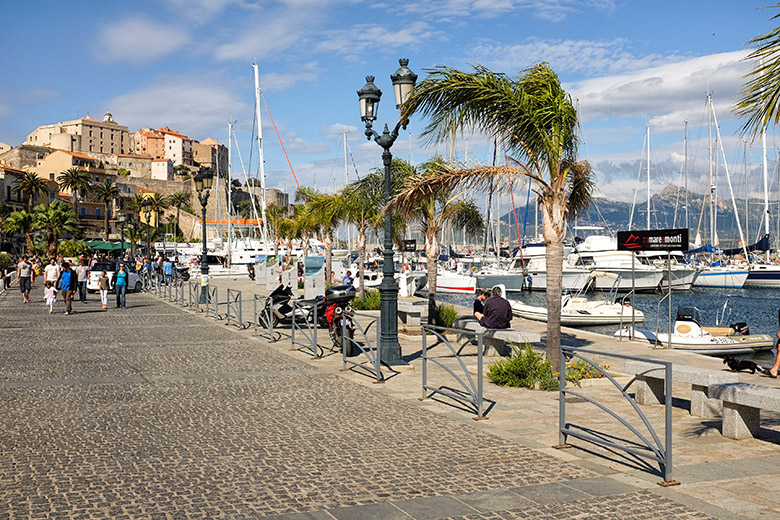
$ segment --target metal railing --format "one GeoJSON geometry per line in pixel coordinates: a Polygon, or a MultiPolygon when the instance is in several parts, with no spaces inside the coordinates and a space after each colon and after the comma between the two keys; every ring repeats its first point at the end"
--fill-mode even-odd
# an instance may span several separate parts
{"type": "Polygon", "coordinates": [[[381,367],[380,321],[378,317],[366,314],[357,313],[344,310],[342,320],[342,370],[348,370],[347,366],[350,365],[363,368],[374,374],[377,382],[384,382],[384,377],[381,367]],[[348,345],[352,351],[356,346],[367,359],[365,362],[355,361],[348,359],[347,352],[348,345]],[[376,326],[376,337],[375,346],[372,346],[368,334],[369,330],[372,325],[376,326]],[[357,317],[368,318],[371,320],[365,328],[355,319],[357,317]],[[363,342],[357,341],[353,336],[356,331],[362,336],[363,342]]]}
{"type": "Polygon", "coordinates": [[[186,297],[189,290],[185,290],[185,284],[184,280],[177,276],[174,281],[175,292],[176,298],[176,302],[183,306],[187,306],[188,302],[186,297]]]}
{"type": "Polygon", "coordinates": [[[472,405],[476,414],[475,420],[487,419],[484,415],[483,380],[483,345],[484,333],[480,331],[473,331],[465,329],[458,329],[422,324],[422,400],[429,398],[435,394],[440,394],[462,403],[472,405]],[[463,347],[456,349],[445,336],[443,332],[452,332],[462,336],[471,337],[468,341],[477,340],[477,379],[475,383],[464,362],[460,353],[463,347]],[[441,386],[435,387],[428,384],[428,366],[429,362],[442,368],[459,383],[464,391],[457,391],[441,386]],[[438,340],[434,346],[440,343],[446,345],[452,355],[458,362],[460,369],[458,373],[437,358],[430,356],[428,344],[428,333],[437,336],[438,340]]]}
{"type": "Polygon", "coordinates": [[[207,286],[207,293],[208,301],[206,304],[206,315],[210,315],[217,319],[222,319],[219,313],[219,305],[223,305],[227,302],[219,302],[219,292],[217,286],[207,286]]]}
{"type": "Polygon", "coordinates": [[[200,305],[200,282],[188,281],[188,297],[189,307],[194,308],[197,312],[201,312],[200,305]]]}
{"type": "Polygon", "coordinates": [[[253,299],[254,309],[254,315],[253,326],[254,330],[264,329],[268,339],[272,342],[278,342],[281,338],[281,334],[274,330],[274,316],[272,315],[271,298],[255,294],[253,299]]]}
{"type": "Polygon", "coordinates": [[[299,301],[293,301],[293,312],[291,340],[294,350],[302,350],[294,348],[297,344],[310,351],[315,358],[321,358],[323,355],[323,349],[319,346],[317,338],[318,337],[317,308],[316,302],[311,310],[303,306],[299,301]],[[296,332],[305,339],[304,341],[296,340],[296,332]]]}
{"type": "Polygon", "coordinates": [[[242,292],[228,288],[227,291],[226,310],[225,319],[229,325],[232,321],[239,329],[243,329],[249,326],[243,322],[242,313],[242,292]]]}
{"type": "MultiPolygon", "coordinates": [[[[625,295],[620,299],[621,306],[625,306],[627,302],[630,302],[632,298],[635,294],[635,290],[631,290],[625,295]]],[[[619,321],[619,340],[622,341],[623,337],[624,327],[624,323],[623,318],[624,314],[621,308],[621,313],[619,321]]],[[[632,304],[632,320],[630,332],[627,335],[628,339],[633,339],[634,335],[635,323],[634,316],[635,308],[632,304]]]]}
{"type": "Polygon", "coordinates": [[[567,440],[569,436],[578,438],[604,447],[621,451],[657,462],[660,466],[665,485],[675,483],[671,480],[672,466],[672,363],[633,356],[591,350],[568,346],[562,346],[560,350],[559,403],[559,448],[568,447],[567,440]],[[609,357],[643,362],[658,365],[665,370],[665,438],[663,444],[648,419],[627,391],[602,366],[585,357],[587,355],[609,357]],[[566,359],[578,358],[592,366],[613,384],[637,414],[649,433],[651,440],[616,412],[594,398],[574,390],[566,389],[566,359]],[[592,404],[614,418],[638,438],[639,442],[618,438],[611,432],[599,432],[582,426],[566,423],[566,396],[577,397],[592,404]]]}
{"type": "Polygon", "coordinates": [[[0,293],[2,293],[9,289],[17,279],[17,271],[13,271],[9,273],[4,277],[0,277],[0,293]]]}

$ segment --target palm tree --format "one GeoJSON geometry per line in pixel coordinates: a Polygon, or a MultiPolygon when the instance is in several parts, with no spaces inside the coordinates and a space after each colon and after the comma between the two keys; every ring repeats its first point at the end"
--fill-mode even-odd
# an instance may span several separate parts
{"type": "MultiPolygon", "coordinates": [[[[775,126],[780,122],[780,76],[776,73],[780,67],[780,26],[773,29],[750,40],[746,45],[753,45],[754,49],[744,60],[752,60],[755,64],[752,70],[744,77],[747,81],[742,89],[740,98],[737,102],[734,109],[737,115],[747,119],[741,130],[752,135],[760,133],[772,122],[775,126]]],[[[776,14],[771,20],[779,18],[780,14],[776,14]]],[[[768,6],[776,8],[780,6],[768,6]]]]}
{"type": "Polygon", "coordinates": [[[105,207],[105,240],[108,241],[109,229],[109,204],[119,197],[119,190],[115,184],[112,184],[110,179],[106,179],[104,183],[96,185],[93,189],[93,197],[95,201],[103,203],[105,207]]]}
{"type": "Polygon", "coordinates": [[[322,233],[322,240],[325,253],[325,277],[326,283],[330,283],[332,275],[332,254],[334,238],[334,234],[345,217],[346,211],[343,197],[339,194],[333,194],[313,193],[308,198],[309,203],[315,219],[319,222],[322,233]]]}
{"type": "Polygon", "coordinates": [[[79,230],[78,220],[72,206],[64,202],[56,200],[48,207],[42,203],[36,207],[35,221],[33,225],[33,229],[42,230],[46,235],[48,257],[55,257],[57,253],[58,244],[61,237],[66,233],[77,234],[79,230]]]}
{"type": "Polygon", "coordinates": [[[139,213],[139,215],[142,210],[143,202],[147,199],[144,195],[140,193],[136,193],[127,200],[128,206],[132,209],[139,213]]]}
{"type": "Polygon", "coordinates": [[[287,207],[283,207],[272,203],[266,207],[266,216],[270,230],[273,236],[274,250],[274,255],[278,257],[281,239],[283,235],[282,230],[280,227],[281,222],[285,219],[288,211],[287,207]]]}
{"type": "Polygon", "coordinates": [[[384,197],[384,174],[375,171],[346,186],[339,195],[343,198],[344,218],[348,222],[356,226],[357,234],[358,258],[358,271],[356,275],[359,282],[358,287],[358,294],[361,299],[365,294],[364,275],[364,270],[366,259],[367,230],[381,225],[381,217],[380,206],[384,197]]]}
{"type": "Polygon", "coordinates": [[[133,251],[132,252],[133,256],[135,256],[135,249],[138,243],[143,241],[145,237],[145,227],[141,225],[140,221],[135,220],[131,220],[130,224],[125,232],[125,236],[127,240],[131,243],[133,251]]]}
{"type": "Polygon", "coordinates": [[[155,212],[155,220],[157,227],[161,227],[160,215],[163,211],[169,207],[169,203],[167,198],[159,193],[154,193],[145,199],[150,201],[149,211],[155,212]]]}
{"type": "Polygon", "coordinates": [[[32,250],[33,246],[32,232],[35,221],[33,214],[25,210],[13,211],[6,219],[5,218],[3,229],[6,233],[13,234],[19,233],[24,234],[26,241],[26,251],[29,252],[32,250]]]}
{"type": "Polygon", "coordinates": [[[8,217],[12,212],[12,208],[4,202],[0,200],[0,246],[4,242],[3,237],[5,226],[6,221],[8,217]]]}
{"type": "Polygon", "coordinates": [[[311,237],[320,231],[321,224],[318,220],[318,215],[315,213],[309,200],[311,197],[306,196],[307,193],[312,194],[312,191],[307,188],[299,188],[296,193],[296,201],[306,199],[307,203],[295,205],[292,218],[296,231],[296,235],[302,240],[303,261],[304,267],[307,260],[311,237]]]}
{"type": "Polygon", "coordinates": [[[460,228],[465,228],[468,234],[478,234],[484,227],[484,222],[480,213],[472,200],[461,200],[462,193],[453,194],[452,190],[431,191],[428,186],[429,178],[438,174],[444,162],[440,157],[436,158],[422,166],[419,173],[414,173],[408,177],[400,191],[391,201],[387,208],[401,215],[404,219],[420,221],[425,237],[425,249],[427,261],[428,283],[428,322],[433,325],[436,314],[436,298],[437,262],[440,246],[439,235],[448,221],[460,228]]]}
{"type": "Polygon", "coordinates": [[[418,84],[404,108],[404,116],[417,112],[432,118],[423,133],[430,141],[443,141],[455,131],[466,129],[479,130],[494,138],[502,139],[509,153],[516,154],[515,167],[482,167],[460,168],[444,165],[426,183],[434,193],[455,187],[487,189],[497,183],[506,187],[513,176],[525,175],[534,181],[543,212],[543,232],[546,245],[548,323],[545,352],[557,371],[559,366],[563,247],[567,221],[589,205],[593,188],[592,172],[588,162],[577,160],[577,113],[568,94],[564,91],[556,74],[545,62],[524,70],[516,80],[478,66],[470,73],[444,66],[433,69],[425,80],[418,84]]]}
{"type": "Polygon", "coordinates": [[[25,172],[23,175],[17,176],[16,184],[13,189],[14,193],[22,192],[28,197],[27,206],[27,212],[31,214],[34,200],[37,195],[48,194],[49,192],[47,181],[39,177],[37,173],[33,172],[25,172]]]}
{"type": "Polygon", "coordinates": [[[61,190],[70,190],[74,198],[74,210],[78,219],[79,211],[79,200],[82,192],[89,192],[91,185],[91,180],[90,176],[79,168],[74,166],[60,173],[58,184],[61,190]]]}
{"type": "Polygon", "coordinates": [[[172,194],[168,200],[170,205],[176,208],[175,229],[175,233],[177,237],[180,233],[179,224],[180,213],[181,205],[189,205],[191,198],[191,192],[187,192],[187,193],[179,191],[172,194]]]}

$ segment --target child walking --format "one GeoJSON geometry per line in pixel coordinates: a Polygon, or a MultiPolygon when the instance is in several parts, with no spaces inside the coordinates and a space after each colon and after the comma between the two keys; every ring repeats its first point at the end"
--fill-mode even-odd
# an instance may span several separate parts
{"type": "Polygon", "coordinates": [[[56,299],[56,290],[51,280],[46,280],[45,287],[44,296],[49,309],[49,314],[53,314],[53,306],[56,299]]]}
{"type": "Polygon", "coordinates": [[[109,281],[106,271],[102,271],[100,276],[98,280],[98,284],[100,292],[102,307],[105,310],[107,307],[107,298],[110,287],[109,281]]]}

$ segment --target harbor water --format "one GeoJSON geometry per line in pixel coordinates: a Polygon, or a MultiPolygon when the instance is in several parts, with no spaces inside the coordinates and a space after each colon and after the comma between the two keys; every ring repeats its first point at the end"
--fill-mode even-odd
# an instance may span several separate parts
{"type": "MultiPolygon", "coordinates": [[[[719,325],[728,326],[734,323],[743,322],[747,323],[751,334],[767,334],[775,338],[779,328],[778,315],[780,308],[780,289],[754,288],[733,289],[696,287],[691,291],[672,291],[672,321],[674,321],[678,307],[690,306],[697,307],[701,312],[704,326],[715,326],[717,318],[722,317],[719,325]],[[729,299],[724,313],[723,308],[729,299]]],[[[668,316],[668,300],[658,303],[667,293],[661,291],[652,293],[639,293],[634,296],[634,306],[645,314],[645,321],[637,326],[655,331],[657,325],[661,332],[667,332],[668,316]]],[[[546,307],[546,297],[543,291],[509,293],[509,300],[519,300],[529,305],[546,307]]],[[[453,294],[437,294],[437,301],[472,307],[473,297],[453,294]]],[[[748,357],[761,365],[771,365],[775,355],[767,350],[748,357]]],[[[619,329],[618,325],[605,326],[577,327],[610,336],[619,329]]],[[[603,292],[591,292],[586,295],[591,300],[603,300],[608,294],[603,292]]]]}

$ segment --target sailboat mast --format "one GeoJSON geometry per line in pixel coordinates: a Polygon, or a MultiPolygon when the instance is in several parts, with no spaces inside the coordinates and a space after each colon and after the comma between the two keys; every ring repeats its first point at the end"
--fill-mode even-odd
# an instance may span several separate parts
{"type": "Polygon", "coordinates": [[[689,201],[688,192],[687,161],[688,149],[687,151],[688,143],[688,123],[687,119],[684,123],[685,128],[684,135],[684,161],[683,165],[684,171],[684,178],[685,200],[685,228],[689,230],[689,201]]]}
{"type": "MultiPolygon", "coordinates": [[[[346,188],[349,183],[348,178],[348,167],[347,144],[347,134],[345,131],[343,134],[344,160],[344,187],[346,188]]],[[[345,222],[346,233],[347,243],[347,247],[349,251],[347,256],[349,257],[351,253],[351,228],[349,224],[345,222]]]]}
{"type": "MultiPolygon", "coordinates": [[[[764,212],[765,234],[769,234],[770,225],[769,220],[768,181],[768,167],[767,160],[766,139],[766,135],[763,129],[761,133],[762,141],[762,151],[763,173],[764,195],[764,212]]],[[[767,263],[769,260],[769,250],[767,250],[766,257],[767,263]]]]}
{"type": "Polygon", "coordinates": [[[650,214],[651,206],[650,179],[650,141],[649,124],[647,124],[646,127],[647,154],[647,180],[646,178],[647,186],[647,225],[646,229],[651,229],[651,218],[650,214]]]}
{"type": "MultiPolygon", "coordinates": [[[[228,170],[226,173],[227,189],[226,193],[227,203],[228,228],[227,243],[228,260],[230,261],[230,249],[232,245],[232,186],[231,163],[233,125],[232,121],[228,123],[229,136],[228,159],[228,170]]],[[[222,215],[220,215],[220,224],[221,226],[222,215]]]]}
{"type": "Polygon", "coordinates": [[[261,93],[259,83],[259,72],[257,64],[252,64],[254,73],[255,93],[255,105],[258,131],[257,132],[258,155],[261,189],[261,201],[262,237],[264,244],[267,244],[266,195],[266,183],[264,167],[264,160],[262,138],[262,122],[260,100],[261,93]]]}
{"type": "Polygon", "coordinates": [[[716,228],[715,221],[715,196],[716,198],[715,186],[713,182],[713,159],[712,136],[712,98],[710,94],[708,94],[708,157],[709,169],[710,195],[710,224],[711,232],[710,236],[713,247],[717,246],[716,228]]]}
{"type": "Polygon", "coordinates": [[[750,217],[749,214],[749,195],[748,180],[747,157],[747,153],[748,143],[746,139],[744,142],[743,167],[745,187],[745,220],[746,222],[745,233],[749,240],[750,239],[749,226],[750,217]]]}

